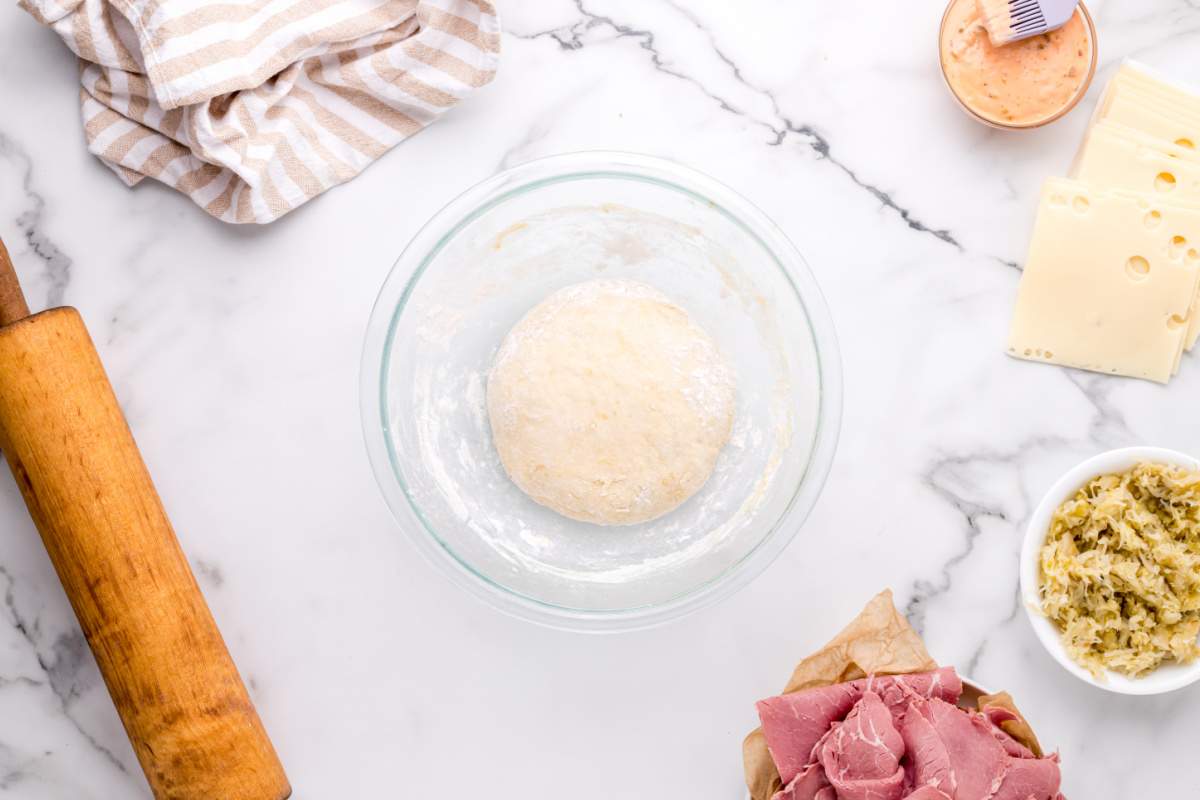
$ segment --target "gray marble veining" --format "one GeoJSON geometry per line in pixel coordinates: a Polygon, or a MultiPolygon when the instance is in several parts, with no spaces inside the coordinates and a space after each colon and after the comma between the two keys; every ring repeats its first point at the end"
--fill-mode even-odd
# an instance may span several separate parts
{"type": "MultiPolygon", "coordinates": [[[[1196,75],[1200,7],[1186,0],[1095,0],[1102,69],[1081,108],[1049,128],[1013,136],[985,129],[959,112],[942,87],[933,46],[942,3],[729,3],[718,0],[553,0],[500,4],[506,28],[502,69],[496,82],[352,181],[265,229],[234,229],[215,222],[163,187],[127,189],[83,150],[73,58],[18,8],[0,10],[0,107],[14,111],[0,118],[0,229],[37,308],[70,301],[87,319],[186,551],[301,798],[440,797],[464,775],[496,797],[741,798],[740,738],[754,723],[753,700],[778,690],[797,659],[826,640],[880,588],[890,585],[938,659],[1018,698],[1047,744],[1061,748],[1068,797],[1104,800],[1200,794],[1200,780],[1188,772],[1200,692],[1147,700],[1103,695],[1075,681],[1043,654],[1018,607],[1016,561],[1025,521],[1051,481],[1080,458],[1106,448],[1142,442],[1200,454],[1200,363],[1190,355],[1170,388],[1012,361],[1002,345],[1041,180],[1066,171],[1100,86],[1123,57],[1134,56],[1181,77],[1196,75]],[[773,567],[732,599],[665,628],[618,637],[579,638],[501,618],[446,583],[402,540],[377,493],[362,449],[357,400],[360,339],[375,292],[407,239],[446,201],[498,169],[544,155],[583,149],[635,150],[674,158],[731,185],[773,217],[806,255],[831,305],[843,352],[846,392],[842,440],[826,491],[798,538],[773,567]]],[[[131,750],[14,486],[0,489],[0,795],[29,800],[111,800],[149,796],[131,750]]]]}

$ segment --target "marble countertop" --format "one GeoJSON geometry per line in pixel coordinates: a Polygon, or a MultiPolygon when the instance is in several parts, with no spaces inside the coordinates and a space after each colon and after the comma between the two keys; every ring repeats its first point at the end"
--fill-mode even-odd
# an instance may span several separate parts
{"type": "MultiPolygon", "coordinates": [[[[1191,0],[1094,0],[1102,68],[1083,107],[1050,128],[1017,135],[990,131],[962,115],[943,88],[934,53],[941,3],[625,0],[503,1],[505,58],[497,81],[352,181],[267,228],[227,227],[159,185],[129,190],[85,151],[79,121],[75,62],[54,35],[9,3],[0,14],[0,227],[35,306],[70,303],[84,314],[198,577],[301,799],[458,796],[461,782],[491,798],[743,798],[739,742],[755,722],[753,700],[778,691],[796,660],[825,641],[879,589],[889,585],[937,659],[1018,697],[1044,741],[1061,749],[1068,797],[1091,800],[1200,795],[1200,777],[1191,771],[1200,689],[1154,698],[1110,696],[1074,680],[1039,647],[1017,603],[1017,556],[1024,520],[1055,476],[1083,457],[1114,446],[1151,443],[1200,454],[1200,358],[1188,356],[1170,388],[1009,360],[1002,347],[1041,179],[1065,172],[1102,83],[1126,55],[1193,79],[1200,61],[1200,8],[1191,0]],[[601,147],[669,156],[717,177],[761,205],[805,253],[825,291],[839,332],[845,371],[845,413],[840,446],[826,490],[794,544],[757,580],[730,599],[663,628],[617,636],[582,636],[543,629],[499,615],[449,584],[401,535],[375,487],[361,440],[357,396],[360,343],[374,295],[406,240],[449,198],[500,169],[542,155],[601,147]]],[[[149,794],[82,636],[11,480],[0,480],[0,794],[27,800],[148,798],[149,794]]]]}

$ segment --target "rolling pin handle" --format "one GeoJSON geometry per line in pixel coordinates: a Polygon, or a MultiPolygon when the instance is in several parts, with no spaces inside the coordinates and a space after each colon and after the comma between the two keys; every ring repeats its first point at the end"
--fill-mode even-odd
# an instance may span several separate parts
{"type": "Polygon", "coordinates": [[[30,312],[17,277],[14,267],[2,240],[0,240],[0,327],[30,316],[30,312]]]}
{"type": "Polygon", "coordinates": [[[31,317],[7,251],[0,242],[0,445],[90,647],[156,800],[286,800],[291,794],[289,782],[188,564],[83,321],[74,308],[53,308],[31,317]]]}

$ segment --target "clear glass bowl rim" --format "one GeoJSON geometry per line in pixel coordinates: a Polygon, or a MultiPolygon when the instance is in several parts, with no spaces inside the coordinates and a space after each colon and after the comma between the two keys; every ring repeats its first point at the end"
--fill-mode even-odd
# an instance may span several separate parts
{"type": "Polygon", "coordinates": [[[449,202],[427,221],[404,249],[387,275],[369,318],[360,367],[360,408],[364,440],[375,478],[394,517],[418,550],[456,585],[503,613],[553,628],[594,632],[609,632],[641,629],[676,619],[735,593],[764,571],[793,539],[816,503],[829,472],[839,435],[842,409],[842,375],[836,333],[826,302],[806,262],[782,230],[752,203],[722,183],[681,164],[654,156],[608,151],[587,151],[540,158],[501,172],[473,186],[449,202]],[[386,371],[394,329],[416,285],[442,249],[470,223],[506,200],[551,184],[598,178],[633,180],[676,191],[707,204],[759,242],[792,287],[807,319],[817,355],[819,409],[815,435],[806,468],[785,511],[749,553],[703,584],[663,602],[618,610],[581,609],[555,605],[516,592],[481,574],[464,561],[430,527],[404,485],[388,431],[386,371]]]}

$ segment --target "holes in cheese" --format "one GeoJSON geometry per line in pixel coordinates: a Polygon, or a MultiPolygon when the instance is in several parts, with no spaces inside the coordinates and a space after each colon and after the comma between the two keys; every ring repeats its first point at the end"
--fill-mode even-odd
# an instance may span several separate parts
{"type": "Polygon", "coordinates": [[[1167,192],[1173,190],[1177,183],[1175,175],[1170,172],[1164,171],[1159,173],[1155,178],[1155,188],[1161,192],[1167,192]]]}
{"type": "Polygon", "coordinates": [[[1093,185],[1143,191],[1152,194],[1170,192],[1172,201],[1187,202],[1200,202],[1200,153],[1177,146],[1169,140],[1160,139],[1111,122],[1101,121],[1092,126],[1076,160],[1072,176],[1093,185]]]}
{"type": "MultiPolygon", "coordinates": [[[[1137,210],[1129,209],[1120,224],[1124,239],[1112,241],[1113,253],[1095,253],[1094,270],[1111,269],[1127,297],[1129,315],[1143,311],[1132,306],[1156,291],[1166,274],[1179,269],[1197,271],[1191,287],[1179,286],[1178,308],[1144,321],[1146,336],[1153,338],[1151,331],[1174,338],[1176,348],[1171,367],[1164,378],[1161,361],[1153,361],[1154,380],[1165,380],[1178,369],[1183,350],[1191,350],[1200,340],[1200,227],[1191,228],[1200,208],[1200,92],[1175,83],[1134,62],[1123,63],[1100,96],[1094,118],[1070,172],[1078,182],[1051,180],[1047,189],[1066,197],[1058,213],[1096,230],[1107,213],[1100,210],[1110,191],[1136,197],[1137,210]],[[1071,214],[1070,200],[1076,193],[1089,195],[1092,209],[1086,214],[1071,214]],[[1141,254],[1154,269],[1141,278],[1127,263],[1131,253],[1141,254]],[[1176,324],[1163,326],[1164,319],[1176,319],[1176,324]]],[[[1125,366],[1073,364],[1109,373],[1138,374],[1148,362],[1137,363],[1128,352],[1125,366]]],[[[1111,307],[1096,307],[1088,321],[1099,329],[1109,324],[1113,315],[1121,313],[1111,307]]],[[[1055,363],[1072,363],[1080,358],[1077,348],[1057,346],[1055,363]]],[[[1044,347],[1046,339],[1028,344],[1044,347]]]]}
{"type": "Polygon", "coordinates": [[[1195,148],[1194,143],[1200,140],[1200,95],[1163,79],[1144,67],[1127,61],[1117,72],[1104,91],[1097,108],[1097,124],[1116,123],[1135,135],[1144,135],[1160,141],[1162,146],[1178,151],[1164,157],[1178,157],[1195,148]]]}
{"type": "Polygon", "coordinates": [[[1136,255],[1129,258],[1126,263],[1126,270],[1130,277],[1135,280],[1142,280],[1146,278],[1150,271],[1150,265],[1147,259],[1139,255],[1136,255]]]}
{"type": "Polygon", "coordinates": [[[1184,251],[1188,243],[1186,237],[1180,235],[1176,235],[1171,240],[1168,249],[1170,257],[1178,259],[1184,257],[1184,251]]]}
{"type": "Polygon", "coordinates": [[[1166,382],[1176,370],[1194,319],[1192,312],[1200,282],[1200,260],[1186,257],[1189,250],[1200,252],[1200,220],[1200,204],[1147,205],[1151,195],[1064,179],[1049,179],[1044,190],[1030,249],[1021,279],[1008,345],[1009,353],[1015,357],[1166,382]],[[1086,199],[1086,213],[1077,213],[1075,199],[1086,199]],[[1066,206],[1052,201],[1056,194],[1072,199],[1066,206]]]}

